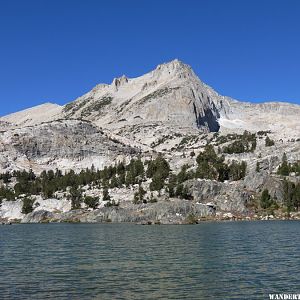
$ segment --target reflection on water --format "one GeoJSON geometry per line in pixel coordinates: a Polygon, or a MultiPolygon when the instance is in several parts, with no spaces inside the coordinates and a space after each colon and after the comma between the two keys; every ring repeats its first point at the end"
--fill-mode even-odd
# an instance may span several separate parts
{"type": "Polygon", "coordinates": [[[300,282],[299,269],[300,263],[299,238],[300,222],[273,221],[261,222],[205,223],[193,226],[140,226],[128,224],[47,224],[0,226],[0,270],[1,278],[0,285],[1,299],[180,299],[268,299],[268,293],[299,292],[300,282]]]}

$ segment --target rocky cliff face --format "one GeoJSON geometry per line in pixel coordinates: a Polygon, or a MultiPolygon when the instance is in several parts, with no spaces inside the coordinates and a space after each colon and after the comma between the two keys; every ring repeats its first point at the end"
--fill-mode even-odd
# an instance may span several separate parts
{"type": "Polygon", "coordinates": [[[109,136],[97,127],[88,121],[74,120],[63,120],[59,121],[54,121],[41,124],[18,128],[0,133],[0,168],[3,172],[15,169],[32,169],[38,173],[45,169],[73,169],[78,170],[93,165],[98,168],[102,168],[117,160],[122,160],[132,155],[137,154],[139,150],[133,147],[125,145],[121,142],[116,140],[112,140],[109,136]]]}
{"type": "Polygon", "coordinates": [[[220,97],[216,102],[217,109],[220,113],[219,123],[223,132],[228,132],[246,130],[254,131],[269,130],[275,133],[278,138],[297,138],[300,127],[300,121],[298,117],[300,114],[300,106],[293,104],[277,102],[271,102],[255,104],[251,103],[237,101],[227,97],[220,97]]]}
{"type": "Polygon", "coordinates": [[[217,131],[219,127],[217,120],[219,114],[210,98],[206,94],[203,85],[194,73],[190,67],[176,60],[166,64],[160,65],[153,71],[147,74],[137,78],[130,79],[124,76],[114,79],[110,85],[98,85],[90,92],[64,107],[64,114],[68,117],[80,117],[93,121],[109,128],[119,128],[126,125],[130,125],[159,122],[167,125],[200,128],[206,128],[211,131],[217,131]]]}

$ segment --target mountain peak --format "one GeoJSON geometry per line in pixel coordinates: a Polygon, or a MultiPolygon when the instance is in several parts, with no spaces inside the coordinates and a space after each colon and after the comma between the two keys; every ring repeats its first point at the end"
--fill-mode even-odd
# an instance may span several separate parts
{"type": "Polygon", "coordinates": [[[186,78],[193,76],[196,76],[190,66],[177,59],[173,59],[175,60],[158,65],[154,71],[157,74],[169,77],[170,75],[173,76],[181,78],[183,77],[186,78]]]}
{"type": "Polygon", "coordinates": [[[188,69],[190,70],[191,68],[190,66],[184,63],[178,59],[177,58],[173,60],[159,65],[157,66],[156,70],[167,69],[173,70],[188,69]]]}

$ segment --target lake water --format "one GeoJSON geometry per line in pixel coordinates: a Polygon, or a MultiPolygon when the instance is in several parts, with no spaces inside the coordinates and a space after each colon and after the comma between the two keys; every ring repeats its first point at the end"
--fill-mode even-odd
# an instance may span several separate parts
{"type": "Polygon", "coordinates": [[[262,222],[202,223],[198,225],[142,226],[127,224],[43,224],[0,226],[0,299],[6,299],[269,299],[268,293],[300,293],[300,221],[271,221],[262,222]]]}

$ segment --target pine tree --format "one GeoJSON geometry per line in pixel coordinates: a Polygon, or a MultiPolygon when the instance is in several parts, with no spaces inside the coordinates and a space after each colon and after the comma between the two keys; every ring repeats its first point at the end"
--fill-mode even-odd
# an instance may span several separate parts
{"type": "Polygon", "coordinates": [[[176,196],[181,198],[183,193],[183,188],[184,188],[183,184],[179,184],[176,189],[176,196]]]}
{"type": "Polygon", "coordinates": [[[169,193],[169,197],[173,197],[175,196],[175,192],[177,191],[175,191],[177,184],[177,176],[175,174],[171,174],[169,178],[168,189],[169,193]]]}
{"type": "Polygon", "coordinates": [[[169,164],[160,154],[156,159],[149,162],[147,172],[147,177],[152,179],[155,174],[158,175],[158,173],[163,180],[164,180],[169,176],[170,168],[169,164]]]}
{"type": "Polygon", "coordinates": [[[99,203],[99,199],[96,197],[86,196],[84,200],[84,202],[89,208],[96,209],[98,207],[99,203]]]}
{"type": "Polygon", "coordinates": [[[181,198],[185,199],[190,200],[193,198],[192,194],[190,192],[189,188],[185,185],[183,188],[181,198]]]}
{"type": "Polygon", "coordinates": [[[256,167],[256,172],[260,172],[260,164],[257,160],[256,167]]]}
{"type": "Polygon", "coordinates": [[[236,181],[244,178],[245,177],[247,165],[245,161],[243,161],[240,163],[233,161],[229,168],[229,177],[231,180],[236,181]]]}
{"type": "Polygon", "coordinates": [[[27,214],[33,211],[33,206],[34,200],[33,200],[29,198],[25,198],[23,199],[22,212],[23,214],[27,214]]]}
{"type": "Polygon", "coordinates": [[[148,201],[144,200],[144,195],[145,197],[146,192],[141,185],[139,185],[139,189],[138,191],[134,193],[134,198],[133,202],[134,204],[145,203],[148,201]]]}
{"type": "Polygon", "coordinates": [[[161,174],[158,173],[158,172],[154,174],[152,178],[152,183],[151,181],[149,188],[150,186],[150,191],[157,191],[161,190],[164,186],[164,180],[161,175],[161,174]]]}
{"type": "Polygon", "coordinates": [[[277,173],[280,175],[287,176],[288,176],[290,172],[290,167],[287,161],[287,158],[286,153],[284,153],[282,158],[282,162],[280,166],[279,165],[277,173]]]}
{"type": "Polygon", "coordinates": [[[72,209],[77,209],[81,208],[82,197],[82,193],[81,190],[76,187],[72,186],[70,190],[71,206],[72,209]]]}
{"type": "Polygon", "coordinates": [[[103,201],[110,201],[111,199],[111,197],[110,197],[108,189],[105,187],[104,186],[103,193],[103,201]]]}
{"type": "Polygon", "coordinates": [[[284,203],[287,208],[288,212],[294,210],[294,203],[293,197],[295,188],[295,184],[287,180],[284,180],[283,183],[284,201],[284,203]]]}
{"type": "Polygon", "coordinates": [[[298,210],[299,210],[300,204],[300,181],[298,184],[297,182],[297,186],[296,184],[293,192],[293,196],[292,198],[294,207],[298,210]]]}
{"type": "Polygon", "coordinates": [[[269,194],[268,189],[264,189],[262,193],[260,202],[261,206],[264,209],[268,209],[266,208],[270,207],[271,203],[270,197],[271,198],[269,194]]]}
{"type": "Polygon", "coordinates": [[[120,186],[119,182],[115,174],[114,174],[111,179],[110,182],[110,186],[111,188],[115,188],[120,186]]]}

